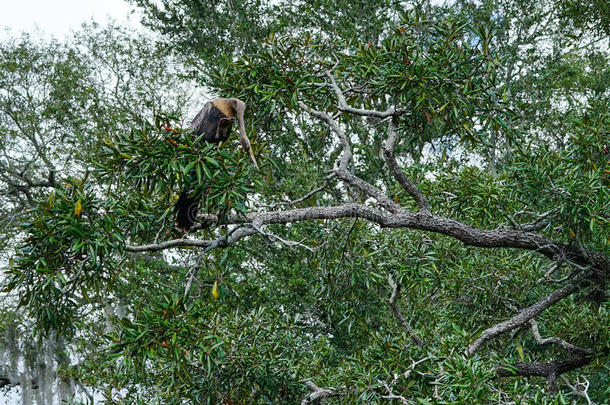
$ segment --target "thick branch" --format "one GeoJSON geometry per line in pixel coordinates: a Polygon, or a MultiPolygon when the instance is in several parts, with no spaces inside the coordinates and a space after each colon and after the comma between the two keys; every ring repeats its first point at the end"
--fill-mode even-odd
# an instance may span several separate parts
{"type": "Polygon", "coordinates": [[[496,368],[496,374],[501,377],[524,376],[522,377],[536,376],[545,377],[547,380],[547,386],[550,392],[557,392],[556,378],[562,374],[589,364],[594,358],[594,356],[581,353],[575,353],[565,358],[553,361],[548,363],[534,362],[531,363],[521,362],[509,365],[501,365],[496,368]]]}
{"type": "Polygon", "coordinates": [[[421,211],[426,212],[430,212],[429,204],[426,198],[416,185],[409,180],[397,164],[394,152],[394,148],[398,138],[395,128],[395,123],[393,118],[388,125],[388,138],[383,149],[384,157],[387,165],[392,173],[404,190],[408,192],[415,201],[421,211]]]}
{"type": "Polygon", "coordinates": [[[475,353],[483,344],[501,334],[521,326],[533,319],[545,310],[581,288],[583,283],[582,281],[576,281],[561,288],[554,291],[533,305],[521,311],[513,317],[505,321],[495,325],[485,330],[479,338],[467,348],[466,355],[469,356],[475,353]]]}
{"type": "MultiPolygon", "coordinates": [[[[542,235],[515,229],[477,229],[455,220],[421,212],[416,213],[402,209],[396,213],[389,213],[363,204],[350,203],[337,206],[297,208],[283,211],[279,210],[238,215],[229,215],[223,219],[223,223],[232,224],[255,223],[260,225],[277,224],[286,224],[299,221],[323,219],[363,218],[382,227],[415,229],[443,234],[458,239],[466,245],[489,248],[516,248],[536,251],[550,258],[565,257],[576,263],[589,265],[598,272],[598,276],[606,278],[609,271],[610,263],[607,257],[599,252],[581,249],[577,247],[556,242],[542,235]]],[[[180,239],[155,244],[142,246],[128,246],[127,250],[132,252],[151,251],[188,246],[208,247],[213,242],[208,240],[180,239]]],[[[203,214],[198,217],[205,223],[218,223],[219,217],[213,214],[203,214]]],[[[233,240],[256,233],[253,229],[238,231],[232,236],[233,240]]],[[[574,283],[563,288],[577,289],[574,283]]],[[[522,322],[527,322],[531,317],[522,322]]]]}

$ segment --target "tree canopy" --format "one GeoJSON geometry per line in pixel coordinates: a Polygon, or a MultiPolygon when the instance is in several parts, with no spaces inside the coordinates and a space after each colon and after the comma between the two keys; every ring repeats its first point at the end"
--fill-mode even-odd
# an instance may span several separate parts
{"type": "Polygon", "coordinates": [[[24,403],[50,403],[56,398],[85,403],[102,394],[107,403],[158,404],[319,403],[603,403],[609,396],[610,309],[606,292],[610,267],[610,148],[608,19],[600,2],[458,1],[443,5],[389,0],[361,1],[302,1],[222,0],[217,2],[132,0],[142,11],[149,32],[136,35],[121,27],[89,25],[65,43],[22,36],[0,43],[0,174],[3,259],[6,263],[4,332],[7,363],[2,386],[19,386],[24,403]],[[187,125],[205,100],[215,97],[236,97],[246,102],[246,129],[261,169],[256,170],[234,136],[217,146],[192,137],[187,125]],[[174,227],[174,203],[187,184],[202,193],[198,222],[187,235],[174,227]]]}

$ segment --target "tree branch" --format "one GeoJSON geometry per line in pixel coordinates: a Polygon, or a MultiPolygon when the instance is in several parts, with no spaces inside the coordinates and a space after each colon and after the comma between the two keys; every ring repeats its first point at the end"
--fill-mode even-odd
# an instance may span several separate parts
{"type": "Polygon", "coordinates": [[[343,147],[343,151],[338,168],[340,170],[347,170],[347,167],[352,158],[351,146],[348,139],[346,135],[339,125],[332,117],[325,113],[320,111],[314,110],[304,103],[304,102],[300,101],[298,103],[300,107],[315,117],[320,119],[326,122],[330,126],[333,131],[337,135],[341,142],[343,147]]]}
{"type": "MultiPolygon", "coordinates": [[[[421,212],[413,212],[403,209],[395,213],[388,213],[367,205],[356,203],[348,203],[342,205],[326,207],[311,207],[250,213],[246,215],[232,214],[223,219],[225,224],[235,224],[256,223],[261,225],[276,224],[285,224],[302,221],[322,219],[363,218],[382,227],[393,228],[410,228],[442,234],[458,239],[467,245],[488,248],[516,248],[539,252],[552,260],[558,257],[564,257],[576,263],[591,266],[591,272],[596,278],[601,277],[604,281],[610,271],[610,261],[603,253],[582,249],[577,246],[556,242],[542,235],[515,229],[478,229],[452,219],[421,212]]],[[[178,247],[192,246],[205,248],[215,241],[208,240],[186,239],[178,239],[155,244],[139,246],[127,245],[126,250],[132,252],[155,251],[178,247]]],[[[240,230],[231,236],[231,244],[244,237],[257,233],[253,228],[240,230]]],[[[214,214],[203,214],[198,217],[205,223],[218,223],[218,216],[214,214]]],[[[567,288],[572,292],[581,287],[576,284],[569,284],[560,290],[560,292],[567,288]]],[[[227,247],[221,243],[218,247],[227,247]]],[[[522,322],[527,322],[531,317],[522,322]]]]}
{"type": "Polygon", "coordinates": [[[509,365],[501,365],[496,368],[496,373],[499,377],[503,377],[524,376],[522,377],[538,376],[547,378],[547,387],[550,392],[555,393],[558,389],[556,381],[557,377],[562,374],[589,364],[594,358],[594,356],[581,353],[574,353],[565,358],[546,363],[536,362],[529,363],[521,362],[509,365]]]}
{"type": "Polygon", "coordinates": [[[495,325],[485,330],[479,338],[475,342],[468,346],[465,355],[470,356],[476,352],[483,344],[501,334],[521,326],[533,319],[545,310],[573,293],[583,287],[583,280],[579,280],[570,283],[546,296],[536,303],[526,308],[513,317],[505,321],[495,325]]]}
{"type": "Polygon", "coordinates": [[[343,395],[343,393],[338,391],[333,388],[320,388],[314,383],[310,381],[305,381],[305,384],[312,392],[306,396],[308,397],[301,401],[301,405],[305,405],[313,403],[317,401],[332,397],[343,395]]]}
{"type": "Polygon", "coordinates": [[[348,105],[343,94],[343,93],[337,84],[335,79],[331,72],[327,71],[326,74],[329,78],[331,82],[330,84],[337,97],[338,104],[337,108],[341,111],[350,113],[355,115],[364,116],[374,117],[379,118],[385,118],[399,114],[405,111],[403,110],[396,110],[395,108],[391,107],[386,110],[382,112],[374,110],[362,109],[353,108],[348,105]]]}
{"type": "Polygon", "coordinates": [[[346,170],[335,170],[334,172],[340,179],[353,186],[358,188],[371,197],[375,198],[379,203],[383,207],[390,211],[395,213],[403,210],[403,208],[388,197],[380,190],[351,173],[346,170]]]}
{"type": "Polygon", "coordinates": [[[396,133],[394,119],[391,119],[388,125],[388,138],[383,148],[383,152],[386,163],[392,173],[404,190],[408,192],[415,201],[421,211],[426,212],[430,212],[429,204],[426,198],[416,185],[409,180],[397,164],[394,152],[394,148],[398,138],[397,131],[396,133]]]}
{"type": "Polygon", "coordinates": [[[532,334],[538,345],[543,345],[554,344],[561,347],[569,352],[578,352],[587,354],[591,354],[593,352],[591,349],[583,348],[573,345],[563,340],[558,337],[554,337],[542,338],[540,334],[538,329],[538,325],[534,318],[529,321],[531,329],[532,334]]]}
{"type": "Polygon", "coordinates": [[[420,347],[424,347],[424,343],[422,339],[416,335],[416,333],[403,316],[401,312],[396,303],[397,297],[400,290],[400,286],[394,279],[391,271],[388,276],[388,281],[392,289],[391,297],[387,300],[395,316],[403,327],[407,330],[412,340],[420,347]]]}

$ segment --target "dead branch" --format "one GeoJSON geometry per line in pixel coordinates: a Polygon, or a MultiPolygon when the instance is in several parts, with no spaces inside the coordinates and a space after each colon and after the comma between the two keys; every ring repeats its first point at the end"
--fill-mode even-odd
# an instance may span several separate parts
{"type": "Polygon", "coordinates": [[[328,124],[335,133],[341,142],[342,143],[343,151],[339,164],[338,169],[341,170],[346,170],[350,161],[351,161],[352,157],[351,145],[350,144],[348,138],[345,133],[334,118],[325,113],[311,108],[303,102],[299,101],[298,103],[301,108],[311,114],[311,115],[324,121],[328,124]]]}
{"type": "Polygon", "coordinates": [[[566,377],[562,375],[561,378],[566,385],[571,390],[573,394],[586,400],[588,405],[593,404],[588,394],[588,390],[590,385],[590,383],[587,379],[583,377],[584,381],[583,383],[577,381],[573,386],[566,377]]]}
{"type": "Polygon", "coordinates": [[[334,77],[330,71],[327,71],[326,74],[330,81],[330,85],[336,95],[338,103],[338,107],[337,108],[341,111],[347,112],[351,114],[362,116],[366,116],[380,118],[385,118],[396,115],[401,114],[405,110],[396,110],[395,108],[391,107],[385,111],[382,112],[374,110],[360,109],[354,108],[349,106],[346,101],[342,91],[339,86],[338,86],[334,77]]]}

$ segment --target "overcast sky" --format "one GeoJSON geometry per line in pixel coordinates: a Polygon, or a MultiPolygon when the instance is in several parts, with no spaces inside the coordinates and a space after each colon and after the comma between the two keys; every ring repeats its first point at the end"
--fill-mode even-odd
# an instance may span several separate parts
{"type": "Polygon", "coordinates": [[[10,35],[18,35],[21,31],[34,32],[37,28],[45,35],[52,35],[58,39],[62,38],[72,30],[77,30],[83,22],[93,19],[101,23],[106,22],[109,17],[119,22],[125,23],[129,21],[134,24],[138,24],[138,18],[132,15],[129,19],[131,7],[125,0],[0,0],[0,38],[7,38],[6,27],[10,28],[10,35]]]}

